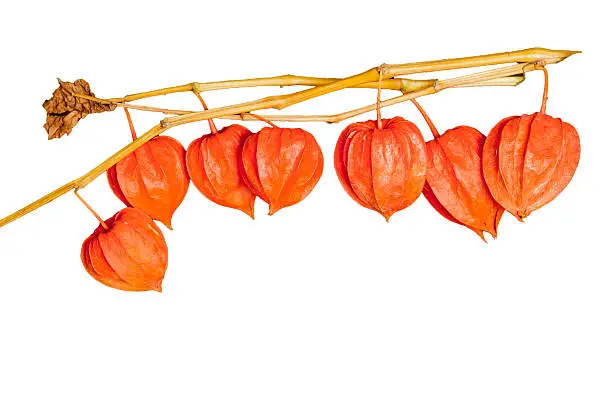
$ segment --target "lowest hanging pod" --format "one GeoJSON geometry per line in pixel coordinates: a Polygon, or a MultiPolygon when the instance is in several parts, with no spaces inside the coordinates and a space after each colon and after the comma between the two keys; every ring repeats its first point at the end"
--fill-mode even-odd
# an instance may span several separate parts
{"type": "Polygon", "coordinates": [[[152,218],[139,209],[128,207],[121,210],[105,222],[82,197],[75,191],[76,195],[98,220],[100,224],[95,230],[83,243],[81,250],[81,259],[84,267],[89,274],[99,282],[112,288],[127,291],[147,291],[152,290],[161,292],[163,279],[168,265],[168,249],[163,234],[152,218]]]}

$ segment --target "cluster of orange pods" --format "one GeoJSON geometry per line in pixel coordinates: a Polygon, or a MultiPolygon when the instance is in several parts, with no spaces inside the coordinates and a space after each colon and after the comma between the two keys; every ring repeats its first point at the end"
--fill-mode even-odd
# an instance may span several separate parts
{"type": "MultiPolygon", "coordinates": [[[[346,127],[337,141],[334,158],[335,170],[342,185],[351,198],[362,206],[380,213],[388,220],[392,214],[409,206],[423,193],[427,200],[444,218],[471,229],[484,239],[484,231],[496,238],[498,225],[505,210],[521,220],[556,197],[567,185],[575,172],[580,156],[580,142],[574,126],[545,114],[547,82],[541,111],[530,115],[514,116],[502,119],[486,137],[473,127],[460,126],[439,134],[419,104],[414,102],[429,124],[434,139],[426,143],[416,124],[399,117],[381,120],[379,108],[377,120],[354,123],[346,127]]],[[[83,243],[81,257],[86,270],[98,281],[113,288],[131,291],[160,290],[167,265],[167,247],[162,233],[153,220],[160,221],[170,229],[172,216],[185,197],[190,179],[201,193],[215,203],[242,211],[253,218],[255,197],[269,203],[269,214],[302,201],[312,190],[322,175],[323,155],[313,135],[300,128],[265,127],[256,133],[236,124],[218,130],[210,119],[211,133],[193,141],[186,151],[177,140],[166,136],[158,136],[128,156],[108,171],[108,181],[114,193],[127,207],[99,226],[83,243]]],[[[126,109],[133,137],[135,133],[126,109]]]]}
{"type": "MultiPolygon", "coordinates": [[[[167,247],[162,233],[153,220],[157,220],[170,229],[172,216],[184,199],[191,181],[202,194],[215,203],[242,211],[253,218],[255,197],[259,197],[269,204],[269,214],[301,201],[310,193],[320,178],[323,170],[323,154],[313,135],[300,128],[265,127],[255,134],[243,126],[233,124],[218,131],[211,119],[211,133],[194,140],[186,151],[178,141],[168,136],[158,136],[123,159],[107,172],[108,182],[113,192],[127,207],[108,220],[101,221],[100,225],[82,246],[81,258],[86,270],[98,281],[114,288],[131,291],[161,290],[161,283],[167,267],[167,247]]],[[[129,112],[125,109],[134,139],[136,137],[129,112]]]]}

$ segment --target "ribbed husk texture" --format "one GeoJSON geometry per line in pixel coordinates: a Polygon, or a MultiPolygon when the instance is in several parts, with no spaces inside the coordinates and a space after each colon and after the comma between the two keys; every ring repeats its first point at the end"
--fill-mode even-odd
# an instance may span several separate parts
{"type": "Polygon", "coordinates": [[[313,189],[321,177],[324,163],[322,152],[313,135],[303,129],[294,128],[266,127],[246,138],[241,153],[240,171],[244,180],[253,193],[269,204],[269,214],[271,215],[283,208],[296,204],[304,199],[313,189]]]}
{"type": "Polygon", "coordinates": [[[161,291],[161,286],[168,264],[168,249],[162,232],[152,219],[141,210],[129,207],[120,211],[111,218],[105,221],[107,229],[101,225],[83,243],[81,253],[82,263],[89,274],[98,281],[112,288],[128,291],[145,291],[150,290],[161,291]]]}
{"type": "Polygon", "coordinates": [[[481,168],[481,160],[482,150],[486,139],[484,135],[476,129],[466,126],[460,126],[447,131],[442,135],[426,143],[428,161],[427,182],[423,191],[424,195],[432,206],[444,217],[453,222],[463,225],[477,233],[485,241],[484,232],[488,232],[495,238],[497,234],[497,228],[504,210],[493,198],[485,182],[481,168]]]}
{"type": "Polygon", "coordinates": [[[252,133],[249,129],[235,124],[224,128],[216,133],[207,135],[193,141],[188,148],[186,158],[187,168],[192,181],[198,190],[206,197],[217,204],[242,211],[252,218],[254,217],[254,205],[255,195],[243,180],[239,170],[243,143],[252,133]]]}
{"type": "Polygon", "coordinates": [[[503,119],[492,129],[483,147],[483,174],[492,195],[498,203],[520,220],[551,201],[568,185],[576,170],[580,156],[580,143],[578,133],[573,126],[557,118],[539,112],[530,115],[514,116],[503,119]]]}
{"type": "Polygon", "coordinates": [[[158,136],[136,150],[107,171],[107,178],[113,192],[126,206],[139,208],[152,218],[161,222],[171,229],[172,216],[183,200],[186,195],[190,183],[185,161],[185,148],[176,140],[167,136],[158,136]]]}
{"type": "Polygon", "coordinates": [[[427,158],[423,136],[415,124],[400,117],[389,119],[382,119],[382,128],[377,128],[377,121],[372,120],[350,124],[343,130],[336,144],[334,159],[335,170],[340,181],[345,190],[354,201],[367,208],[379,212],[387,220],[396,212],[408,207],[418,198],[422,191],[425,181],[427,166],[427,158]]]}

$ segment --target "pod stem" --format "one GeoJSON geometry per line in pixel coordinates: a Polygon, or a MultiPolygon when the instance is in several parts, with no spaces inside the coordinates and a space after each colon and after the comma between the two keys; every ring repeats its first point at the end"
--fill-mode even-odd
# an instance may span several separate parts
{"type": "Polygon", "coordinates": [[[543,66],[539,68],[538,69],[543,71],[544,77],[544,87],[543,91],[542,102],[540,112],[544,114],[546,111],[548,96],[549,79],[548,72],[545,66],[543,66]]]}
{"type": "MultiPolygon", "coordinates": [[[[251,112],[248,112],[248,116],[249,115],[255,118],[260,121],[262,121],[266,123],[275,128],[278,128],[278,126],[269,120],[262,116],[255,114],[251,112]]],[[[240,114],[241,117],[245,115],[246,114],[240,114]]]]}
{"type": "Polygon", "coordinates": [[[80,196],[78,192],[78,188],[73,191],[76,196],[82,203],[95,217],[103,228],[108,231],[109,229],[108,225],[105,222],[91,206],[80,196]]]}
{"type": "Polygon", "coordinates": [[[411,101],[420,112],[428,125],[434,137],[435,138],[439,138],[440,134],[428,115],[422,107],[416,100],[417,99],[411,99],[411,101]]]}
{"type": "Polygon", "coordinates": [[[383,75],[383,71],[385,67],[385,64],[381,64],[379,68],[378,69],[378,79],[377,98],[376,103],[377,123],[377,127],[378,129],[382,129],[381,109],[381,95],[383,75]]]}
{"type": "MultiPolygon", "coordinates": [[[[201,103],[204,109],[204,110],[208,110],[207,104],[205,102],[201,95],[198,91],[194,89],[192,92],[194,93],[201,103]]],[[[212,118],[209,118],[208,121],[210,129],[212,134],[216,134],[218,131],[214,122],[212,118]]]]}
{"type": "Polygon", "coordinates": [[[124,111],[126,115],[127,120],[129,125],[132,138],[133,141],[137,139],[137,135],[135,130],[131,116],[127,107],[124,107],[124,111]]]}

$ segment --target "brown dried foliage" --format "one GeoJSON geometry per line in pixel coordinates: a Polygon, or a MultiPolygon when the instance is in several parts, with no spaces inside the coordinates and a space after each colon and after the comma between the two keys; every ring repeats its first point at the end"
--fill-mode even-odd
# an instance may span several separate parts
{"type": "Polygon", "coordinates": [[[48,134],[49,139],[59,138],[70,133],[79,120],[91,113],[95,113],[111,111],[116,108],[117,104],[106,104],[75,96],[75,94],[90,96],[95,97],[87,81],[79,79],[74,82],[64,82],[58,79],[59,86],[54,92],[51,98],[44,102],[43,106],[47,113],[46,123],[44,127],[48,134]]]}

